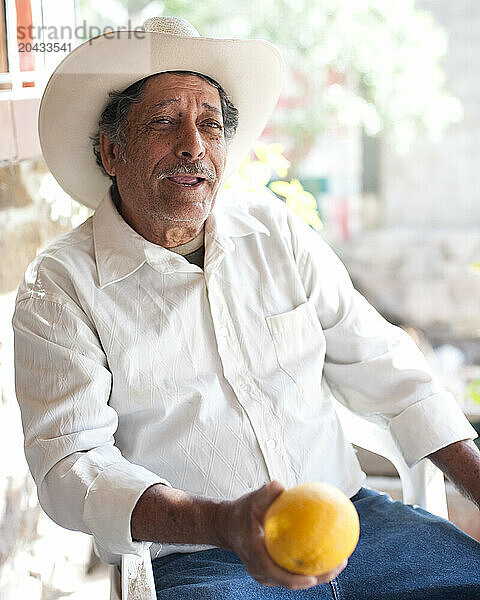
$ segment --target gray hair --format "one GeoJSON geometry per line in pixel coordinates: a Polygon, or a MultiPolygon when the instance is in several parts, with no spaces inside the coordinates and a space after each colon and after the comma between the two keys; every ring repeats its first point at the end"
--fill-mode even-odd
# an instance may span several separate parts
{"type": "MultiPolygon", "coordinates": [[[[91,137],[93,149],[97,164],[105,175],[109,176],[113,183],[116,183],[115,176],[110,176],[104,168],[100,151],[100,132],[105,135],[122,149],[125,144],[125,124],[127,115],[132,105],[142,101],[144,88],[147,81],[158,73],[137,81],[122,91],[113,91],[108,94],[110,100],[100,116],[97,134],[91,137]]],[[[196,72],[186,71],[173,71],[171,73],[197,76],[204,80],[217,89],[219,93],[222,112],[225,139],[227,143],[234,137],[238,124],[238,110],[233,104],[220,84],[208,76],[196,72]]]]}

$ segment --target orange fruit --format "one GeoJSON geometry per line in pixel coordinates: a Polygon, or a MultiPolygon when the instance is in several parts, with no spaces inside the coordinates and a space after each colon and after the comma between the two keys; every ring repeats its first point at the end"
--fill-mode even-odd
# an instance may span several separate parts
{"type": "Polygon", "coordinates": [[[307,575],[320,575],[332,570],[352,554],[358,542],[360,529],[357,511],[348,497],[336,487],[326,483],[313,482],[302,484],[283,492],[275,499],[266,512],[264,520],[264,537],[267,550],[272,559],[281,567],[291,572],[307,575]]]}

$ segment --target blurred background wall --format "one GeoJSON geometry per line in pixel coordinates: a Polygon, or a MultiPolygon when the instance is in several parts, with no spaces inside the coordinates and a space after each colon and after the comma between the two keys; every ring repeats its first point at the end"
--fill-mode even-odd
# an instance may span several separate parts
{"type": "Polygon", "coordinates": [[[442,62],[446,73],[448,90],[462,102],[463,118],[432,141],[419,135],[406,153],[400,156],[387,146],[383,146],[381,157],[382,223],[388,226],[403,225],[427,228],[477,228],[480,221],[480,205],[478,198],[480,187],[480,170],[477,165],[480,140],[480,82],[476,75],[480,69],[480,4],[473,2],[449,2],[441,0],[422,0],[418,5],[430,12],[436,21],[448,34],[449,40],[448,51],[442,62]]]}
{"type": "MultiPolygon", "coordinates": [[[[0,243],[2,262],[0,277],[0,598],[39,600],[107,595],[104,577],[95,592],[87,591],[84,574],[93,567],[89,537],[62,530],[41,513],[23,455],[21,423],[14,393],[11,320],[16,289],[29,262],[50,240],[87,219],[90,213],[70,199],[55,182],[42,157],[35,124],[42,90],[55,65],[82,41],[109,28],[140,26],[145,18],[162,14],[186,15],[203,35],[266,38],[280,45],[288,65],[287,81],[274,117],[262,137],[262,142],[233,185],[270,185],[313,226],[323,223],[322,235],[330,241],[348,267],[357,286],[386,317],[409,330],[473,423],[480,421],[480,273],[480,173],[476,164],[480,151],[480,7],[475,0],[403,0],[399,2],[340,0],[217,0],[111,1],[102,3],[85,0],[0,0],[0,243]],[[84,596],[78,590],[83,580],[84,596]]],[[[450,494],[450,514],[463,528],[480,537],[479,516],[450,494]]],[[[365,463],[372,474],[383,474],[386,467],[365,463]]]]}

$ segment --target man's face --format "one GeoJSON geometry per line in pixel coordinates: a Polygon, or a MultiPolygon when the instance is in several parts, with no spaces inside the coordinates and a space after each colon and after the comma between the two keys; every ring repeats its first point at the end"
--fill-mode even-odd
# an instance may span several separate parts
{"type": "Polygon", "coordinates": [[[148,223],[164,222],[165,226],[184,226],[190,229],[192,225],[201,225],[211,212],[224,170],[226,157],[226,145],[224,137],[222,112],[219,91],[200,77],[169,73],[162,73],[146,81],[141,102],[130,107],[125,126],[125,147],[116,152],[113,165],[121,200],[122,213],[128,222],[143,235],[148,223]]]}

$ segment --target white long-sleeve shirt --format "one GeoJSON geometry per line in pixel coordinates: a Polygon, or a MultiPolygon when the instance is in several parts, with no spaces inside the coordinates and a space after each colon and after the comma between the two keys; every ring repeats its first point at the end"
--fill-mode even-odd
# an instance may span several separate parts
{"type": "MultiPolygon", "coordinates": [[[[14,318],[17,397],[22,411],[26,454],[44,510],[60,525],[92,534],[101,558],[114,563],[122,553],[141,553],[145,544],[131,541],[130,517],[137,500],[148,487],[159,482],[196,494],[233,499],[275,478],[288,487],[310,479],[331,482],[352,497],[365,479],[351,445],[345,440],[333,406],[333,395],[348,407],[391,430],[409,466],[448,443],[477,436],[452,397],[436,381],[419,350],[406,333],[386,322],[354,289],[342,264],[322,239],[276,199],[245,195],[238,200],[225,194],[205,223],[205,264],[203,270],[177,254],[145,240],[125,223],[107,195],[93,217],[42,252],[30,265],[19,290],[14,318]]],[[[152,545],[152,554],[180,551],[186,547],[152,545]]]]}

